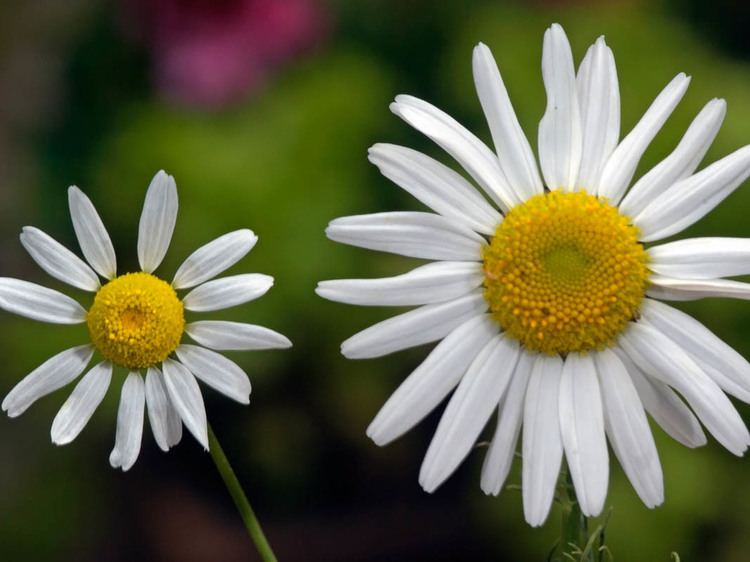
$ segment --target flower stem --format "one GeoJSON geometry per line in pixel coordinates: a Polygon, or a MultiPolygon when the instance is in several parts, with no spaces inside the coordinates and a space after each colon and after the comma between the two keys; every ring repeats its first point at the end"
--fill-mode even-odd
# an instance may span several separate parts
{"type": "Polygon", "coordinates": [[[254,543],[261,558],[265,562],[278,562],[276,557],[248,500],[246,495],[209,423],[208,428],[209,448],[212,458],[238,510],[250,537],[254,543]]]}
{"type": "Polygon", "coordinates": [[[560,550],[564,560],[581,560],[581,562],[593,562],[593,555],[586,551],[586,547],[589,541],[588,518],[582,513],[575,493],[575,489],[569,473],[566,469],[564,479],[559,485],[560,499],[562,506],[562,522],[560,546],[560,550]]]}

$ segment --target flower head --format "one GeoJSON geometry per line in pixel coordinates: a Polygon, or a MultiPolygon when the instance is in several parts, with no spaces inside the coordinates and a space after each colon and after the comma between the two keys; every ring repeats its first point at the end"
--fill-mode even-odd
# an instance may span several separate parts
{"type": "Polygon", "coordinates": [[[39,266],[54,277],[74,287],[96,294],[87,311],[75,300],[59,292],[19,279],[0,278],[0,308],[40,321],[62,324],[87,324],[91,342],[56,354],[23,379],[6,397],[1,406],[12,418],[21,414],[38,399],[77,379],[98,352],[103,359],[83,376],[54,419],[51,432],[52,441],[59,445],[71,442],[81,432],[107,392],[116,366],[129,372],[122,387],[115,446],[109,459],[112,466],[127,470],[135,463],[140,450],[145,409],[158,447],[166,450],[180,442],[183,423],[201,444],[208,450],[207,421],[202,396],[196,378],[243,405],[249,403],[250,383],[241,367],[213,350],[246,350],[290,347],[291,343],[283,335],[256,325],[219,321],[186,321],[184,313],[212,311],[238,305],[262,296],[273,285],[273,278],[260,274],[243,274],[211,280],[245,256],[258,240],[250,230],[233,231],[197,249],[180,267],[170,284],[152,274],[162,262],[170,243],[177,216],[178,200],[174,179],[162,171],[155,175],[147,192],[139,227],[138,250],[141,271],[117,275],[116,257],[110,238],[91,201],[76,187],[69,188],[69,205],[75,232],[87,263],[36,227],[24,227],[20,241],[39,266]],[[181,343],[185,333],[198,345],[181,343]],[[193,288],[182,299],[177,291],[193,288]],[[99,275],[107,281],[102,286],[99,275]]]}
{"type": "Polygon", "coordinates": [[[706,443],[700,423],[733,454],[742,455],[750,442],[747,428],[725,393],[750,402],[750,364],[695,319],[657,300],[687,300],[713,296],[748,298],[750,285],[725,278],[750,273],[750,240],[705,237],[649,246],[694,224],[750,176],[750,145],[696,172],[724,117],[725,101],[712,99],[697,116],[674,151],[636,182],[632,181],[640,158],[687,90],[690,78],[680,73],[660,93],[634,128],[621,140],[618,77],[612,52],[601,37],[589,48],[576,74],[569,44],[562,28],[555,24],[545,32],[542,67],[548,105],[539,125],[539,166],[518,121],[491,51],[481,43],[473,51],[473,72],[478,96],[494,142],[495,152],[444,112],[412,96],[398,96],[390,110],[448,151],[473,181],[423,154],[402,146],[375,144],[368,155],[382,173],[433,211],[380,213],[334,219],[327,229],[328,237],[341,243],[435,261],[393,278],[323,281],[316,290],[324,298],[357,305],[413,305],[419,307],[375,325],[344,341],[341,352],[349,358],[376,357],[425,343],[440,342],[380,410],[366,433],[381,446],[406,433],[454,390],[423,462],[419,479],[426,491],[434,491],[468,455],[495,410],[498,424],[482,468],[481,487],[487,494],[498,494],[508,476],[518,438],[522,433],[524,513],[529,524],[541,525],[549,513],[562,460],[566,459],[583,513],[599,515],[606,499],[609,469],[608,440],[640,498],[651,508],[663,502],[663,473],[645,412],[678,441],[692,448],[706,443]]]}

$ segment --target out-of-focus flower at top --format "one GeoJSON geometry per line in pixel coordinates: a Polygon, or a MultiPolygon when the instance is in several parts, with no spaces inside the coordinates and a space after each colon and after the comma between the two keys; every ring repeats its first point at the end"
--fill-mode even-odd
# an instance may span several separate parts
{"type": "Polygon", "coordinates": [[[154,84],[167,97],[183,104],[199,106],[221,106],[238,100],[260,87],[278,66],[318,44],[325,35],[326,18],[318,0],[130,0],[126,8],[139,27],[137,31],[151,52],[154,84]]]}
{"type": "Polygon", "coordinates": [[[183,262],[170,284],[152,274],[162,261],[170,243],[177,216],[178,202],[175,180],[162,171],[155,176],[147,192],[139,227],[137,250],[141,271],[117,275],[116,257],[110,238],[90,199],[76,187],[69,188],[70,214],[85,261],[37,228],[24,227],[20,241],[38,265],[50,275],[74,287],[96,294],[87,311],[76,300],[51,289],[18,279],[0,278],[0,308],[39,321],[58,324],[87,324],[91,342],[56,354],[20,381],[2,402],[2,409],[12,417],[19,416],[38,399],[72,382],[84,371],[96,352],[102,356],[98,363],[83,376],[52,422],[51,440],[58,445],[70,443],[80,434],[108,391],[115,366],[129,371],[122,387],[115,444],[109,460],[113,467],[128,470],[136,461],[140,451],[145,408],[158,446],[165,451],[180,442],[183,424],[207,451],[209,447],[207,418],[197,379],[239,403],[249,404],[250,382],[241,367],[215,351],[284,348],[292,346],[285,336],[261,326],[233,322],[200,320],[186,323],[185,311],[199,313],[226,309],[261,297],[273,284],[273,277],[260,274],[245,274],[212,279],[245,257],[258,240],[251,230],[243,229],[228,233],[199,248],[183,262]],[[198,345],[180,343],[185,333],[198,345]],[[193,289],[181,299],[177,291],[193,289]]]}
{"type": "Polygon", "coordinates": [[[403,435],[453,392],[422,465],[419,483],[430,493],[440,486],[468,455],[495,410],[497,427],[482,469],[481,488],[490,495],[502,490],[513,460],[518,436],[522,435],[522,485],[525,517],[535,527],[547,520],[562,461],[566,459],[582,512],[589,517],[601,514],[607,494],[609,471],[608,442],[641,499],[649,508],[663,503],[663,472],[645,412],[678,441],[692,448],[707,442],[699,421],[728,451],[741,456],[750,444],[750,434],[727,394],[750,403],[750,363],[690,315],[661,302],[718,297],[749,299],[750,284],[726,278],[750,274],[750,239],[710,237],[663,242],[699,221],[750,176],[750,144],[695,172],[723,122],[727,104],[722,100],[709,100],[672,153],[636,181],[632,181],[642,155],[684,95],[690,80],[683,72],[672,79],[629,133],[620,139],[620,96],[614,55],[601,37],[589,48],[576,74],[570,45],[562,28],[554,24],[544,35],[542,71],[548,102],[538,133],[539,164],[521,128],[493,56],[485,45],[476,45],[473,58],[474,83],[496,148],[494,152],[453,118],[422,99],[399,95],[390,110],[445,149],[464,169],[466,177],[420,152],[390,144],[377,144],[370,149],[370,159],[383,174],[435,212],[380,213],[338,218],[326,230],[333,241],[434,261],[393,278],[336,280],[319,283],[318,294],[331,300],[358,305],[419,306],[356,334],[342,344],[342,353],[352,359],[376,357],[431,342],[440,342],[383,406],[366,432],[380,446],[403,435]]]}

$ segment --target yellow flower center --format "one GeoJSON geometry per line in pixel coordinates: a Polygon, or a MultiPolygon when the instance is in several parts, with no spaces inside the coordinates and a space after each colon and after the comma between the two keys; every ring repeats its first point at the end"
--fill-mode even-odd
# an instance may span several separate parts
{"type": "Polygon", "coordinates": [[[529,349],[549,354],[563,354],[606,348],[636,314],[648,284],[647,254],[638,240],[638,229],[603,198],[597,198],[583,191],[567,193],[553,191],[535,196],[512,209],[498,227],[490,244],[484,248],[485,297],[494,318],[508,334],[520,341],[529,349]]]}
{"type": "Polygon", "coordinates": [[[91,339],[96,348],[108,359],[114,363],[130,369],[145,368],[163,361],[179,344],[184,328],[184,312],[182,304],[171,285],[149,273],[139,272],[126,274],[114,279],[102,287],[97,293],[87,316],[87,323],[91,339]]]}

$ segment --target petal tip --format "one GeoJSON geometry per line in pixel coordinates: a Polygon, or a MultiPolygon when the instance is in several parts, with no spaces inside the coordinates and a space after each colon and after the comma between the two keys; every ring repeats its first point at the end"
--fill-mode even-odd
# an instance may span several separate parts
{"type": "Polygon", "coordinates": [[[320,297],[327,300],[331,300],[331,293],[330,288],[328,285],[329,281],[320,281],[314,290],[315,293],[320,297]]]}

